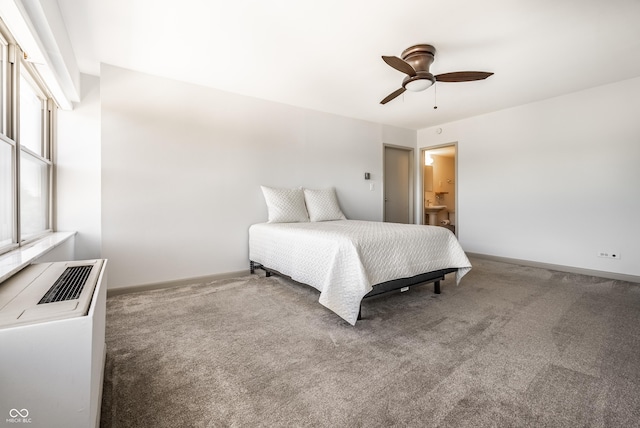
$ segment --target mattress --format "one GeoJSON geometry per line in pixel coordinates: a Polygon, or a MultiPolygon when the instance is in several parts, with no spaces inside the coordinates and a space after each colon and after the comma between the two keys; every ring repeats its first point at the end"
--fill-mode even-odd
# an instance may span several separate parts
{"type": "Polygon", "coordinates": [[[307,284],[320,291],[319,302],[353,325],[357,320],[361,299],[377,284],[396,279],[407,278],[420,274],[448,268],[456,268],[456,284],[471,268],[471,264],[453,233],[444,227],[350,220],[297,223],[262,223],[252,225],[249,230],[249,255],[251,260],[290,277],[294,280],[307,284]]]}

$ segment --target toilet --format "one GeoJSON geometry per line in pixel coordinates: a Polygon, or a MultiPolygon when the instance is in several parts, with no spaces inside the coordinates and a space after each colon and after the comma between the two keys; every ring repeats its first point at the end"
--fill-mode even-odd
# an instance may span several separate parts
{"type": "Polygon", "coordinates": [[[450,222],[450,225],[455,226],[455,211],[448,211],[448,218],[450,222]]]}
{"type": "Polygon", "coordinates": [[[452,231],[455,235],[455,211],[449,211],[446,213],[448,220],[449,218],[449,224],[443,225],[443,227],[445,227],[452,231]]]}

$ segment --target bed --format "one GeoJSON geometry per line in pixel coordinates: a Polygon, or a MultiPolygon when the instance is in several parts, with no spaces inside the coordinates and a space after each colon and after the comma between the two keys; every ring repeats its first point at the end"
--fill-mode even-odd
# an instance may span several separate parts
{"type": "Polygon", "coordinates": [[[288,276],[295,281],[310,285],[320,292],[319,302],[352,325],[359,319],[362,298],[420,283],[434,282],[435,293],[439,293],[439,282],[447,273],[455,273],[456,285],[471,268],[469,260],[451,231],[443,227],[351,220],[342,218],[329,221],[274,222],[254,224],[249,228],[249,249],[250,269],[252,273],[258,268],[288,276]]]}

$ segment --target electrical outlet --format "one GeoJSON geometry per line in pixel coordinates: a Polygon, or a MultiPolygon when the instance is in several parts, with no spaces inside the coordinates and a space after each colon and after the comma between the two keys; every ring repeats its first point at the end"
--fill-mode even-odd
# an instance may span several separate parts
{"type": "Polygon", "coordinates": [[[598,251],[597,255],[599,256],[597,257],[616,259],[620,259],[621,257],[620,253],[619,252],[611,251],[598,251]]]}

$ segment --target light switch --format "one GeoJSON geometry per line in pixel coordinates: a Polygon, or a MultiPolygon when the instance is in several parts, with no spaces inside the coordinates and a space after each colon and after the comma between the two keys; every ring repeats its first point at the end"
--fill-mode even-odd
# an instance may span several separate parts
{"type": "Polygon", "coordinates": [[[369,190],[372,191],[374,190],[374,183],[370,183],[369,190]]]}

